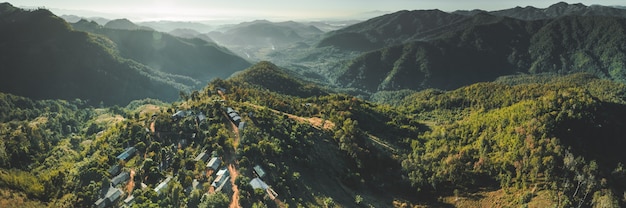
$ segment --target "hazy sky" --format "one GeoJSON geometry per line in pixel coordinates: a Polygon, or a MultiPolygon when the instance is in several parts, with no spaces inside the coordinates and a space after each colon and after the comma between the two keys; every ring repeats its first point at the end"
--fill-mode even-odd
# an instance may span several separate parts
{"type": "MultiPolygon", "coordinates": [[[[445,11],[481,9],[490,11],[511,8],[517,6],[532,6],[540,8],[544,8],[559,1],[541,0],[96,0],[14,0],[9,2],[15,6],[22,7],[44,7],[50,9],[58,15],[67,14],[75,14],[81,16],[99,16],[109,18],[118,18],[125,17],[135,21],[157,20],[161,19],[172,20],[193,20],[234,19],[247,20],[256,19],[283,20],[316,19],[340,19],[360,17],[365,17],[364,13],[375,11],[393,12],[403,10],[439,9],[445,11]]],[[[583,0],[581,1],[564,1],[570,3],[582,3],[586,5],[598,4],[603,5],[626,5],[625,0],[583,0]]]]}

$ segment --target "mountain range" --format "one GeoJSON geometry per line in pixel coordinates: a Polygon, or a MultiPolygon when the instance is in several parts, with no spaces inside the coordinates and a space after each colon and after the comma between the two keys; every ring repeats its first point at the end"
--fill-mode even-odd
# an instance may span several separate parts
{"type": "Polygon", "coordinates": [[[178,90],[197,88],[213,78],[226,78],[235,72],[250,66],[249,62],[241,58],[237,54],[252,60],[268,60],[305,77],[338,90],[367,96],[382,91],[409,90],[421,90],[429,88],[452,89],[477,82],[493,80],[499,76],[517,74],[589,72],[601,77],[625,82],[624,61],[624,18],[626,10],[606,6],[558,3],[544,9],[521,7],[489,12],[479,10],[447,12],[432,10],[399,11],[377,17],[327,33],[310,24],[291,22],[272,22],[261,20],[223,27],[206,34],[189,29],[179,29],[170,32],[178,36],[152,30],[124,19],[112,20],[102,26],[94,22],[83,20],[71,24],[73,30],[83,31],[105,43],[108,52],[137,64],[151,71],[150,76],[160,76],[162,80],[171,80],[178,90]]]}
{"type": "Polygon", "coordinates": [[[226,78],[234,72],[250,66],[247,61],[233,54],[226,49],[199,39],[186,39],[174,37],[168,34],[136,27],[128,20],[111,21],[110,27],[123,26],[127,29],[112,29],[101,26],[94,22],[80,21],[71,25],[48,11],[42,9],[31,11],[22,10],[4,2],[0,7],[1,28],[0,37],[1,70],[3,74],[1,87],[2,91],[35,98],[43,98],[84,99],[96,104],[102,101],[106,104],[125,104],[132,100],[146,98],[156,98],[166,100],[176,99],[179,91],[188,91],[198,88],[213,78],[226,78]]]}
{"type": "Polygon", "coordinates": [[[560,2],[545,8],[536,8],[531,6],[523,7],[517,7],[508,9],[489,12],[482,10],[460,11],[455,11],[453,13],[471,16],[477,13],[489,13],[498,16],[503,16],[525,20],[535,20],[548,19],[566,16],[607,16],[626,17],[626,12],[621,8],[606,6],[595,5],[587,6],[579,3],[577,4],[569,4],[564,2],[560,2]]]}
{"type": "Polygon", "coordinates": [[[622,82],[626,81],[624,67],[624,26],[626,22],[623,16],[626,11],[610,7],[573,5],[558,3],[546,9],[539,9],[534,13],[523,18],[513,18],[525,8],[518,8],[493,12],[476,12],[472,14],[447,13],[435,10],[400,11],[392,14],[382,16],[329,33],[318,43],[317,48],[333,48],[345,51],[359,51],[355,57],[340,61],[320,74],[330,74],[330,80],[340,87],[355,88],[374,93],[383,90],[398,90],[405,89],[420,90],[428,88],[453,89],[476,82],[492,80],[499,76],[521,73],[557,73],[564,74],[583,71],[622,82]],[[597,11],[610,11],[597,16],[597,11]]]}

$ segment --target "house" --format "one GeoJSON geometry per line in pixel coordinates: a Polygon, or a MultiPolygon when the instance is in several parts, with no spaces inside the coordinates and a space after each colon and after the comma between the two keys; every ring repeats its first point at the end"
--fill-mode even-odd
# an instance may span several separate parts
{"type": "Polygon", "coordinates": [[[116,165],[113,166],[106,171],[108,172],[110,176],[113,176],[119,174],[121,170],[121,166],[116,164],[116,165]]]}
{"type": "Polygon", "coordinates": [[[232,118],[233,122],[237,124],[241,121],[241,117],[239,116],[235,116],[233,117],[232,118]]]}
{"type": "Polygon", "coordinates": [[[198,122],[202,122],[206,120],[206,116],[201,112],[197,115],[198,122]]]}
{"type": "Polygon", "coordinates": [[[240,122],[238,126],[239,131],[242,132],[244,129],[246,125],[246,123],[244,122],[240,122]]]}
{"type": "Polygon", "coordinates": [[[95,207],[101,208],[113,206],[113,205],[120,197],[123,193],[120,189],[112,187],[108,187],[110,188],[107,188],[106,193],[103,197],[100,198],[94,203],[95,207]]]}
{"type": "Polygon", "coordinates": [[[235,112],[236,114],[236,112],[233,108],[229,107],[227,107],[227,113],[229,114],[235,112]]]}
{"type": "Polygon", "coordinates": [[[123,202],[125,203],[123,204],[129,207],[134,203],[135,199],[133,195],[128,196],[123,202]]]}
{"type": "Polygon", "coordinates": [[[172,178],[172,176],[168,176],[166,179],[154,188],[154,191],[158,193],[159,195],[161,190],[161,189],[166,188],[168,183],[169,183],[172,178]]]}
{"type": "Polygon", "coordinates": [[[251,185],[253,189],[261,189],[265,190],[269,188],[269,186],[263,181],[260,178],[256,177],[255,178],[251,180],[249,184],[251,185]]]}
{"type": "Polygon", "coordinates": [[[219,167],[221,163],[221,160],[217,157],[212,157],[207,164],[206,167],[211,169],[213,170],[217,170],[219,167]]]}
{"type": "Polygon", "coordinates": [[[182,118],[186,116],[186,111],[179,111],[181,110],[178,111],[172,115],[172,118],[176,119],[178,118],[182,118]]]}
{"type": "Polygon", "coordinates": [[[117,159],[122,160],[126,160],[135,154],[137,150],[133,147],[129,147],[125,149],[124,152],[123,152],[117,156],[117,159]]]}
{"type": "Polygon", "coordinates": [[[194,160],[194,161],[198,162],[196,161],[201,161],[206,162],[208,160],[209,156],[209,155],[204,152],[201,152],[199,155],[198,154],[194,160]]]}
{"type": "Polygon", "coordinates": [[[123,172],[113,178],[112,180],[111,178],[111,185],[113,186],[117,186],[117,185],[127,181],[130,179],[130,175],[129,172],[123,172]]]}
{"type": "Polygon", "coordinates": [[[212,184],[210,185],[217,188],[223,186],[224,183],[227,182],[228,177],[229,179],[229,174],[228,169],[222,169],[217,172],[216,177],[212,184]]]}
{"type": "Polygon", "coordinates": [[[265,176],[265,171],[258,165],[257,165],[253,167],[253,169],[256,174],[257,175],[259,176],[257,177],[261,177],[261,178],[265,176]]]}

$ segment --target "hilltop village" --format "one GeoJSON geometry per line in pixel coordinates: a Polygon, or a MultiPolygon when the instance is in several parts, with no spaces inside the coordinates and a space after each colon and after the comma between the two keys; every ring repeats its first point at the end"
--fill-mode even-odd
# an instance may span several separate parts
{"type": "MultiPolygon", "coordinates": [[[[142,202],[146,200],[135,198],[139,189],[141,193],[150,192],[155,196],[177,194],[181,191],[189,198],[187,207],[197,207],[198,203],[215,194],[229,195],[230,207],[239,207],[237,198],[239,190],[237,180],[241,173],[252,179],[248,183],[240,184],[270,200],[277,200],[278,194],[263,180],[267,174],[263,168],[264,164],[257,164],[248,168],[252,170],[242,173],[238,170],[237,151],[231,147],[241,142],[243,134],[248,124],[245,120],[254,119],[252,112],[243,116],[232,107],[225,106],[226,102],[226,88],[218,87],[215,92],[221,99],[213,100],[214,111],[207,114],[215,117],[207,117],[201,108],[185,109],[178,110],[169,117],[154,112],[146,122],[144,132],[137,135],[143,137],[147,142],[128,143],[124,150],[116,155],[116,163],[109,168],[107,172],[108,177],[102,183],[102,187],[94,204],[95,207],[130,207],[138,201],[142,202]],[[223,123],[227,130],[229,145],[224,148],[225,139],[212,140],[206,137],[212,129],[208,129],[210,123],[223,123]],[[208,139],[217,143],[206,142],[208,139]],[[161,149],[156,150],[159,145],[161,149]]],[[[179,195],[170,200],[180,199],[179,195]]],[[[171,202],[177,204],[183,202],[171,202]]]]}

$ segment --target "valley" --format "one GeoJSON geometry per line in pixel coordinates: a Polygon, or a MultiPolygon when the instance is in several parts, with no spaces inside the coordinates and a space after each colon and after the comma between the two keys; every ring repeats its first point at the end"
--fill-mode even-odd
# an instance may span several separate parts
{"type": "Polygon", "coordinates": [[[409,207],[622,207],[626,205],[626,154],[623,150],[626,120],[626,9],[610,6],[558,3],[542,9],[530,6],[492,11],[476,10],[443,11],[438,9],[392,11],[366,20],[288,21],[257,20],[223,25],[178,21],[143,21],[57,15],[44,8],[24,9],[0,2],[0,207],[409,207]]]}

